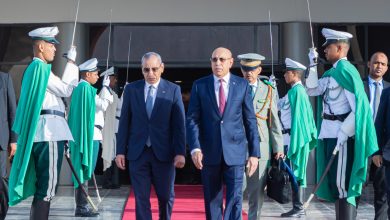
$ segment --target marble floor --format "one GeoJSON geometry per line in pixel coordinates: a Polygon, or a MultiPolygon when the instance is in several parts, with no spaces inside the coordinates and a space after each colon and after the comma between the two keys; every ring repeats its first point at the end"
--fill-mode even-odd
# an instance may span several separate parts
{"type": "MultiPolygon", "coordinates": [[[[123,188],[112,190],[100,189],[100,193],[102,200],[98,207],[99,208],[100,216],[96,218],[78,218],[74,217],[74,205],[73,188],[64,186],[59,188],[57,196],[52,202],[49,220],[65,220],[82,219],[86,220],[91,219],[102,219],[117,220],[121,219],[122,212],[129,193],[129,187],[121,187],[123,188]]],[[[319,220],[334,219],[334,204],[322,202],[314,199],[307,211],[307,215],[305,219],[314,219],[319,220]]],[[[280,213],[290,210],[292,204],[286,204],[282,205],[267,198],[263,206],[261,219],[280,219],[280,213]]],[[[362,196],[362,200],[359,206],[358,215],[358,219],[362,220],[369,219],[374,219],[374,209],[372,203],[372,187],[367,187],[362,196]]],[[[14,207],[10,207],[6,220],[21,220],[28,219],[30,210],[31,200],[33,199],[28,199],[14,207]]],[[[97,202],[95,191],[90,189],[90,194],[95,203],[97,202]]],[[[245,211],[247,209],[247,203],[245,200],[243,206],[245,211]]],[[[310,188],[306,191],[310,193],[310,188]]],[[[310,195],[306,192],[306,196],[310,195]]]]}

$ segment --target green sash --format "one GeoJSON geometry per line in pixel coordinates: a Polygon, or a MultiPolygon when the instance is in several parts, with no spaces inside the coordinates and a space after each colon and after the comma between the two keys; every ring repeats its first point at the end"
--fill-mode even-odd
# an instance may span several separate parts
{"type": "Polygon", "coordinates": [[[317,141],[317,131],[316,126],[314,120],[312,107],[309,101],[308,96],[304,88],[300,83],[290,89],[288,92],[288,98],[290,103],[291,111],[291,124],[290,143],[289,150],[287,156],[291,161],[294,174],[300,186],[306,187],[306,170],[309,153],[316,145],[317,141]]]}
{"type": "MultiPolygon", "coordinates": [[[[76,172],[82,183],[91,178],[93,171],[93,137],[94,133],[95,111],[95,103],[96,89],[87,82],[83,81],[74,89],[71,100],[70,109],[68,120],[68,123],[73,136],[74,140],[69,143],[70,148],[71,160],[76,172]]],[[[75,189],[78,187],[78,183],[73,175],[72,177],[75,189]]]]}
{"type": "MultiPolygon", "coordinates": [[[[348,188],[348,196],[347,201],[353,205],[356,205],[355,197],[360,196],[363,184],[366,180],[367,168],[367,158],[378,150],[378,145],[369,102],[366,93],[365,94],[363,83],[357,70],[348,60],[340,60],[337,64],[336,68],[332,68],[324,73],[324,77],[333,77],[341,87],[354,94],[355,96],[356,107],[355,114],[355,141],[354,160],[348,188]]],[[[317,193],[318,196],[329,201],[334,201],[325,180],[320,187],[317,193]]],[[[326,159],[323,154],[317,154],[317,177],[321,176],[327,163],[326,159]]],[[[319,144],[318,148],[323,148],[323,146],[319,144]]],[[[319,149],[319,152],[324,152],[323,149],[319,149]]]]}
{"type": "Polygon", "coordinates": [[[51,69],[51,64],[47,64],[42,61],[36,59],[31,62],[24,73],[21,89],[20,97],[17,108],[15,120],[12,129],[14,132],[18,134],[17,149],[13,162],[9,179],[9,205],[12,206],[17,204],[35,193],[36,189],[36,172],[34,164],[34,159],[30,158],[38,121],[46,90],[51,69]]]}

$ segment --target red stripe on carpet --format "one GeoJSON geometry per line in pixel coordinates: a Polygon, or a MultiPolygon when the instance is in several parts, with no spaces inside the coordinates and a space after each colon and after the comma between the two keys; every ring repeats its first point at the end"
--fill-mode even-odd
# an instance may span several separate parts
{"type": "MultiPolygon", "coordinates": [[[[205,215],[203,193],[202,186],[198,185],[175,185],[175,199],[172,216],[172,220],[205,220],[205,215]]],[[[124,210],[123,216],[123,220],[135,220],[135,201],[134,194],[131,192],[124,210]]],[[[158,203],[156,195],[152,188],[150,203],[151,201],[152,218],[158,220],[158,203]]],[[[248,216],[243,210],[243,220],[247,220],[248,216]]]]}

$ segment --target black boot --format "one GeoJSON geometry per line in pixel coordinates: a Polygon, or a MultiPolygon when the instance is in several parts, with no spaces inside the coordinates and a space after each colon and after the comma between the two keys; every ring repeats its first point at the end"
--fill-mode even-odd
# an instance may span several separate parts
{"type": "Polygon", "coordinates": [[[292,191],[292,199],[293,207],[290,211],[281,214],[281,217],[290,217],[299,218],[306,215],[305,211],[303,207],[304,194],[304,190],[302,187],[298,187],[298,192],[296,192],[292,191]]]}
{"type": "Polygon", "coordinates": [[[103,176],[104,178],[104,182],[102,187],[105,189],[116,189],[120,188],[119,179],[119,169],[116,164],[115,161],[113,161],[111,167],[110,167],[104,171],[103,176]]]}
{"type": "Polygon", "coordinates": [[[50,206],[50,202],[42,200],[37,199],[34,197],[31,208],[30,213],[30,220],[47,220],[49,215],[50,206]]]}
{"type": "MultiPolygon", "coordinates": [[[[79,186],[75,191],[75,197],[76,205],[75,216],[78,217],[95,217],[99,215],[99,213],[98,212],[94,212],[88,207],[88,203],[87,199],[83,193],[83,192],[81,188],[82,187],[84,186],[79,186]]],[[[83,185],[85,185],[84,183],[83,185]]]]}
{"type": "Polygon", "coordinates": [[[336,200],[335,204],[335,208],[336,220],[340,220],[340,204],[339,200],[336,200]]]}
{"type": "Polygon", "coordinates": [[[343,220],[355,220],[357,214],[356,207],[347,202],[347,199],[345,198],[341,199],[339,199],[339,206],[338,215],[338,219],[343,220]]]}

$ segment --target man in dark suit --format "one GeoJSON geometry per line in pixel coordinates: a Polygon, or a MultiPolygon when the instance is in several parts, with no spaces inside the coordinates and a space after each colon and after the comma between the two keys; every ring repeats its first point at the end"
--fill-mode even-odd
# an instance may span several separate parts
{"type": "Polygon", "coordinates": [[[251,176],[257,168],[260,155],[260,139],[257,128],[255,115],[248,82],[244,79],[229,73],[233,63],[232,53],[227,48],[216,48],[212,54],[211,65],[213,73],[194,82],[192,89],[187,118],[187,140],[191,150],[192,159],[196,167],[201,170],[206,212],[206,219],[219,220],[223,215],[225,219],[241,219],[242,205],[242,188],[245,162],[248,158],[247,167],[247,173],[251,176]],[[226,203],[224,213],[222,204],[223,198],[223,183],[226,183],[226,203]],[[249,153],[247,158],[247,145],[249,153]]]}
{"type": "Polygon", "coordinates": [[[129,166],[129,171],[136,202],[136,219],[152,220],[150,205],[150,194],[151,184],[153,183],[159,202],[159,219],[170,219],[173,202],[173,186],[175,175],[175,167],[180,168],[184,167],[185,161],[185,116],[180,87],[166,80],[160,78],[164,70],[164,65],[159,54],[152,52],[148,52],[142,58],[142,71],[145,79],[128,84],[125,88],[117,138],[117,155],[116,160],[117,166],[121,169],[125,170],[125,153],[130,161],[129,166]]]}
{"type": "MultiPolygon", "coordinates": [[[[373,115],[373,119],[375,120],[377,116],[380,99],[383,89],[390,87],[390,83],[383,80],[383,77],[386,72],[388,68],[388,59],[386,55],[382,52],[375,52],[371,57],[370,61],[368,62],[369,74],[368,78],[363,81],[364,85],[365,91],[368,97],[373,115]]],[[[383,160],[381,155],[376,155],[372,157],[372,162],[369,175],[372,182],[373,180],[374,196],[375,220],[384,220],[388,218],[386,212],[388,208],[386,201],[386,192],[385,173],[385,169],[382,165],[383,160]]]]}
{"type": "MultiPolygon", "coordinates": [[[[14,121],[16,108],[15,94],[12,79],[10,74],[0,72],[0,136],[0,177],[5,178],[7,175],[7,165],[8,157],[11,158],[15,154],[17,137],[15,133],[11,129],[14,121]]],[[[2,188],[0,190],[0,202],[1,200],[0,209],[0,219],[4,219],[6,215],[8,208],[8,198],[4,196],[9,193],[5,190],[2,179],[1,181],[0,179],[2,188]]]]}
{"type": "MultiPolygon", "coordinates": [[[[375,127],[377,135],[378,143],[380,149],[373,158],[373,163],[379,167],[382,167],[384,164],[385,182],[390,183],[390,88],[388,88],[383,90],[375,123],[375,127]]],[[[390,198],[390,188],[388,184],[386,186],[384,183],[385,190],[385,194],[387,201],[387,207],[389,206],[390,198]]],[[[385,213],[381,214],[381,219],[387,219],[387,217],[390,219],[390,209],[387,209],[387,216],[386,215],[386,210],[380,210],[385,213]]],[[[374,218],[379,219],[376,214],[374,218]]],[[[375,209],[377,208],[375,205],[375,209]]]]}
{"type": "Polygon", "coordinates": [[[14,91],[12,79],[10,75],[6,73],[0,72],[0,131],[1,129],[0,136],[0,173],[1,177],[6,177],[7,173],[7,162],[8,156],[12,157],[16,150],[16,135],[11,129],[14,120],[16,108],[15,92],[14,91]]]}

